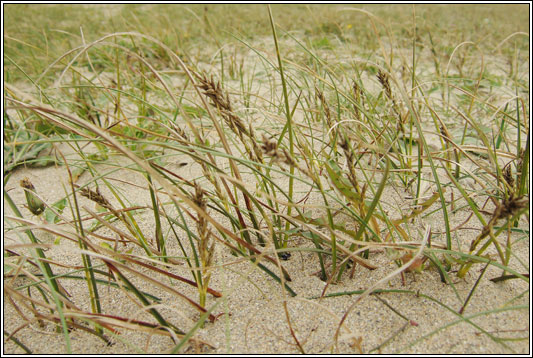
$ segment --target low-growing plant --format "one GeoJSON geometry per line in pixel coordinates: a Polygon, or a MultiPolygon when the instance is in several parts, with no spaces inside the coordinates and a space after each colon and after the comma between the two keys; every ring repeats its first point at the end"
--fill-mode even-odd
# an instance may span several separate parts
{"type": "MultiPolygon", "coordinates": [[[[400,32],[410,41],[410,59],[394,44],[385,47],[383,36],[393,41],[398,35],[378,17],[363,8],[340,8],[338,21],[326,21],[307,33],[315,36],[306,42],[276,23],[275,11],[266,7],[273,43],[260,48],[243,35],[230,34],[236,41],[233,52],[223,43],[229,36],[216,31],[221,19],[215,19],[206,8],[201,19],[196,8],[190,11],[204,27],[201,38],[212,36],[220,51],[211,58],[197,58],[146,31],[117,31],[89,41],[82,31],[78,45],[66,50],[39,72],[28,75],[13,54],[10,58],[9,76],[28,79],[33,89],[25,90],[7,80],[4,85],[4,200],[10,206],[3,235],[16,244],[4,245],[4,296],[24,321],[15,331],[4,335],[27,352],[31,350],[15,336],[16,332],[35,322],[52,324],[63,334],[67,353],[72,353],[71,330],[82,329],[110,344],[124,329],[170,337],[172,353],[183,350],[187,341],[208,347],[210,343],[194,336],[197,330],[218,319],[217,307],[234,289],[220,291],[210,286],[224,265],[216,259],[219,252],[230,252],[232,263],[247,262],[279,287],[294,348],[306,354],[305,344],[294,328],[287,305],[288,297],[307,295],[293,288],[294,273],[285,264],[297,253],[312,252],[319,277],[325,284],[320,298],[358,294],[338,323],[329,351],[338,353],[340,333],[349,314],[370,294],[405,321],[404,327],[373,349],[363,349],[359,337],[350,345],[361,353],[380,351],[414,322],[379,296],[385,293],[422,297],[436,303],[459,318],[441,329],[463,322],[512,352],[513,346],[472,319],[502,311],[501,307],[466,316],[464,311],[488,268],[502,270],[497,280],[519,279],[529,284],[529,265],[518,258],[513,246],[530,237],[525,225],[529,223],[529,104],[519,78],[520,66],[512,65],[512,79],[488,74],[481,44],[463,41],[446,52],[433,27],[423,36],[413,7],[411,29],[400,32]],[[18,166],[55,165],[65,176],[64,197],[50,201],[40,194],[38,178],[22,180],[26,202],[14,201],[6,186],[18,166]],[[455,292],[459,309],[416,291],[382,288],[392,277],[431,270],[455,292]],[[364,41],[373,41],[373,52],[341,61],[329,61],[328,53],[338,54],[353,38],[341,19],[356,17],[369,22],[364,41]],[[352,279],[358,269],[373,271],[384,266],[373,253],[378,252],[397,267],[361,291],[330,292],[335,285],[352,279]],[[106,287],[117,291],[144,314],[133,319],[116,312],[102,296],[106,287]],[[193,324],[173,315],[174,299],[195,311],[193,324]],[[74,243],[78,257],[66,260],[52,250],[63,242],[74,243]],[[70,280],[86,282],[85,297],[72,297],[66,288],[70,280]],[[500,82],[516,93],[503,104],[491,89],[500,82]],[[457,279],[476,279],[466,299],[456,290],[457,279]],[[458,237],[468,222],[479,233],[468,243],[458,237]],[[422,50],[430,51],[433,70],[421,72],[422,50]],[[457,226],[451,220],[458,211],[466,212],[466,220],[457,226]],[[27,218],[19,208],[25,204],[33,216],[27,218]],[[196,301],[186,288],[192,285],[199,295],[196,301]],[[129,196],[124,188],[135,188],[139,195],[129,196]],[[57,77],[54,85],[46,86],[52,73],[57,77]],[[147,220],[154,222],[152,232],[143,223],[147,220]],[[187,276],[178,272],[185,266],[187,276]]],[[[518,305],[504,309],[521,310],[529,307],[518,305]]],[[[405,342],[406,350],[418,341],[405,342]]]]}

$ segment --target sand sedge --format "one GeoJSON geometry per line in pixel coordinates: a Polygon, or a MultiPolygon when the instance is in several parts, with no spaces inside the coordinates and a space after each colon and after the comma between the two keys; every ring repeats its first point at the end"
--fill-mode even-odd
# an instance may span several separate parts
{"type": "Polygon", "coordinates": [[[208,227],[208,223],[204,217],[207,215],[207,206],[205,196],[205,192],[196,182],[194,187],[195,191],[194,195],[192,199],[202,212],[197,219],[198,242],[199,260],[198,270],[196,274],[200,299],[200,305],[205,308],[207,290],[211,276],[213,261],[215,250],[215,242],[211,238],[211,233],[208,227]]]}
{"type": "Polygon", "coordinates": [[[474,318],[530,308],[520,303],[530,290],[518,293],[502,306],[471,313],[477,293],[495,269],[502,274],[489,280],[489,284],[513,279],[529,285],[529,264],[515,247],[528,243],[530,152],[528,87],[523,78],[523,35],[520,31],[499,40],[496,48],[509,58],[509,75],[496,75],[484,54],[485,44],[451,36],[446,27],[421,27],[415,9],[398,13],[406,23],[400,32],[366,9],[339,7],[332,13],[323,8],[305,7],[311,18],[295,12],[290,23],[272,7],[251,8],[258,20],[240,24],[270,39],[262,44],[218,27],[235,17],[213,17],[207,8],[191,6],[182,12],[198,23],[184,31],[135,19],[139,32],[126,30],[109,34],[84,30],[61,43],[46,40],[45,51],[31,44],[35,39],[6,36],[4,200],[9,206],[4,233],[11,242],[3,251],[7,263],[4,279],[6,300],[24,323],[4,335],[27,353],[32,347],[16,335],[30,324],[52,325],[63,334],[67,354],[72,352],[71,329],[82,330],[106,342],[125,341],[137,352],[146,352],[118,334],[123,330],[168,337],[171,347],[166,352],[183,352],[188,343],[215,349],[195,336],[199,329],[212,329],[222,306],[226,310],[239,284],[264,276],[266,284],[251,282],[263,296],[279,297],[288,329],[286,337],[264,331],[261,340],[281,339],[295,351],[308,354],[308,342],[288,304],[306,299],[294,266],[296,256],[322,280],[321,295],[309,299],[358,295],[336,320],[337,329],[323,351],[372,352],[406,350],[446,328],[465,323],[506,352],[513,348],[506,336],[488,330],[474,318]],[[371,297],[404,323],[373,346],[347,328],[351,313],[371,297]],[[429,300],[454,317],[403,343],[406,330],[419,324],[390,301],[397,295],[429,300]],[[16,186],[9,181],[23,165],[30,168],[54,164],[68,176],[59,198],[45,200],[38,176],[19,177],[16,186]],[[409,288],[404,272],[435,278],[451,296],[450,302],[409,288]],[[138,313],[132,318],[103,299],[111,289],[138,313]],[[219,288],[231,266],[243,264],[250,271],[240,272],[237,286],[219,288]],[[360,276],[382,274],[368,288],[342,291],[341,287],[360,283],[360,276]],[[351,21],[358,20],[356,52],[349,46],[351,21]],[[59,257],[54,249],[74,244],[74,257],[59,257]],[[201,51],[195,52],[192,38],[201,39],[201,51]],[[209,42],[217,49],[208,60],[209,42]],[[85,282],[83,290],[71,283],[85,282]],[[89,41],[88,33],[100,34],[89,41]],[[307,34],[299,36],[294,26],[307,34]]]}

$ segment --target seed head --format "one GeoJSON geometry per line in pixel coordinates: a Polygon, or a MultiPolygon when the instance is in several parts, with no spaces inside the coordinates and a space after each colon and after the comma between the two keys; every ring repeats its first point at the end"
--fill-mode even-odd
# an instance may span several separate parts
{"type": "Polygon", "coordinates": [[[31,182],[28,178],[25,178],[20,181],[20,186],[24,189],[27,205],[30,211],[35,215],[40,215],[44,211],[45,207],[44,203],[36,196],[35,192],[35,188],[31,182]]]}

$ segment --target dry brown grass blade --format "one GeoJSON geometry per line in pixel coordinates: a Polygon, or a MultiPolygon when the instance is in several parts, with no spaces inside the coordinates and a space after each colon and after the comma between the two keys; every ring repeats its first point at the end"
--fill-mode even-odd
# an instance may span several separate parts
{"type": "MultiPolygon", "coordinates": [[[[46,302],[35,299],[29,296],[23,294],[17,290],[10,286],[5,286],[4,289],[6,293],[12,297],[17,297],[19,302],[24,308],[30,312],[32,312],[37,319],[45,319],[59,323],[61,321],[59,316],[51,315],[44,315],[31,305],[40,307],[51,312],[55,312],[55,306],[46,302]]],[[[65,308],[63,313],[67,312],[83,312],[83,311],[68,301],[63,300],[63,304],[65,304],[65,308]]],[[[111,331],[114,329],[106,325],[102,325],[111,331]]],[[[46,289],[46,287],[41,285],[41,288],[46,289]]]]}
{"type": "MultiPolygon", "coordinates": [[[[63,113],[54,109],[41,106],[32,106],[14,99],[9,100],[35,112],[51,121],[53,123],[62,123],[49,115],[57,116],[74,123],[98,135],[107,142],[105,143],[123,154],[134,162],[154,178],[166,191],[170,198],[177,207],[181,207],[185,204],[200,214],[205,216],[206,220],[210,222],[213,226],[255,253],[260,254],[259,250],[242,240],[232,232],[201,210],[193,201],[171,184],[155,170],[152,168],[148,162],[138,157],[128,149],[126,148],[108,133],[100,128],[69,114],[63,113]],[[176,198],[181,199],[179,203],[176,198]]],[[[243,228],[247,228],[239,209],[237,211],[239,220],[243,228]]],[[[247,208],[251,213],[251,203],[248,196],[244,195],[247,208]]],[[[234,172],[236,179],[242,182],[238,171],[236,167],[234,172]]],[[[286,271],[283,272],[289,282],[291,278],[286,271]]],[[[270,262],[275,262],[271,257],[265,256],[270,262]]],[[[228,192],[232,191],[227,188],[228,192]]]]}
{"type": "MultiPolygon", "coordinates": [[[[115,226],[110,224],[107,220],[103,219],[104,214],[98,214],[94,212],[86,207],[82,208],[92,217],[107,228],[111,230],[121,237],[124,242],[130,242],[135,244],[140,247],[142,246],[135,237],[121,230],[115,226]]],[[[151,246],[149,246],[151,252],[158,256],[162,256],[163,254],[155,248],[151,246]]],[[[176,265],[180,265],[180,262],[171,258],[167,258],[169,262],[176,265]]],[[[94,233],[88,233],[92,236],[94,233]]]]}
{"type": "MultiPolygon", "coordinates": [[[[153,271],[188,284],[194,287],[198,287],[198,284],[195,282],[161,269],[150,264],[145,263],[141,261],[134,259],[128,255],[124,254],[117,253],[116,257],[128,261],[132,263],[146,268],[153,271]]],[[[207,288],[207,292],[213,296],[219,298],[217,297],[222,297],[222,294],[219,292],[210,288],[207,288]]]]}
{"type": "MultiPolygon", "coordinates": [[[[142,278],[145,282],[149,282],[183,299],[201,312],[205,312],[205,309],[189,298],[180,292],[166,285],[161,282],[146,275],[111,258],[120,254],[114,251],[101,247],[82,237],[74,233],[65,232],[52,225],[40,225],[34,224],[27,220],[13,217],[12,220],[16,220],[24,223],[33,229],[40,229],[68,239],[77,242],[81,240],[86,244],[88,249],[93,250],[91,251],[79,250],[80,254],[86,254],[102,260],[106,264],[118,267],[142,278]]],[[[214,316],[210,314],[209,319],[213,321],[216,320],[214,316]]],[[[131,259],[127,256],[124,256],[123,259],[131,259]]]]}
{"type": "Polygon", "coordinates": [[[336,331],[335,336],[335,341],[337,345],[339,336],[340,330],[342,326],[349,314],[356,306],[360,301],[369,295],[382,284],[389,281],[393,277],[401,273],[409,268],[414,263],[418,260],[422,253],[431,235],[431,228],[428,226],[423,236],[422,241],[419,248],[412,258],[406,262],[400,267],[384,277],[379,280],[369,288],[364,291],[354,302],[348,309],[341,320],[336,331]]]}
{"type": "MultiPolygon", "coordinates": [[[[151,277],[120,262],[110,258],[110,256],[114,255],[114,252],[110,250],[101,248],[102,249],[98,250],[103,252],[107,255],[91,251],[82,252],[86,254],[90,255],[101,260],[109,266],[107,267],[113,267],[114,271],[119,269],[127,271],[136,276],[140,278],[145,282],[148,282],[174,295],[179,297],[184,300],[197,310],[204,314],[207,311],[197,303],[182,293],[158,280],[151,277]]],[[[212,323],[216,320],[216,317],[210,313],[209,319],[212,323]]],[[[124,259],[128,259],[128,257],[124,257],[124,259]]]]}

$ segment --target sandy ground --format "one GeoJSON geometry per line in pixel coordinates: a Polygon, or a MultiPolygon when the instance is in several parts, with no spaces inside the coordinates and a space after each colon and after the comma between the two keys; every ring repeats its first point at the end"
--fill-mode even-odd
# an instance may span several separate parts
{"type": "MultiPolygon", "coordinates": [[[[316,254],[307,251],[293,252],[289,260],[280,262],[293,279],[288,284],[298,295],[290,298],[273,279],[247,260],[233,256],[220,242],[216,245],[215,266],[210,286],[224,295],[220,298],[208,297],[207,307],[217,304],[213,312],[218,318],[197,331],[193,337],[206,344],[187,344],[179,353],[254,354],[279,354],[300,352],[290,331],[288,321],[303,351],[310,354],[339,353],[349,354],[370,353],[489,354],[530,354],[529,284],[517,279],[494,283],[489,280],[501,275],[501,270],[491,265],[480,281],[461,318],[444,307],[459,311],[480,275],[484,265],[474,265],[465,279],[458,279],[454,273],[450,274],[454,285],[443,284],[435,268],[431,267],[421,273],[406,274],[404,280],[398,275],[378,287],[384,289],[406,290],[420,293],[381,293],[357,301],[358,295],[318,298],[326,287],[317,274],[320,268],[316,254]],[[489,335],[507,339],[527,337],[523,340],[496,343],[489,335]],[[335,340],[339,324],[345,315],[345,319],[335,340]],[[470,316],[472,324],[461,321],[470,316]]],[[[170,338],[148,333],[122,329],[119,335],[109,335],[111,345],[79,329],[71,331],[72,352],[78,354],[104,354],[167,353],[175,346],[170,338]]],[[[26,311],[22,312],[26,318],[21,317],[3,293],[3,328],[37,354],[61,354],[67,352],[63,337],[50,322],[42,326],[26,311]]],[[[26,202],[18,181],[26,177],[32,181],[38,194],[49,204],[64,198],[69,179],[65,167],[50,167],[38,169],[17,168],[5,187],[20,209],[26,202]]],[[[346,272],[340,283],[328,286],[326,294],[367,289],[398,268],[389,251],[377,251],[370,254],[370,261],[379,268],[372,270],[357,266],[351,279],[346,272]]],[[[177,326],[188,332],[200,318],[198,312],[182,299],[142,280],[129,277],[138,288],[161,299],[161,304],[154,306],[177,326]]],[[[133,170],[117,169],[111,165],[97,165],[98,170],[109,179],[129,206],[151,205],[146,179],[133,170]]],[[[104,313],[150,322],[156,321],[124,291],[102,284],[99,289],[104,313]]],[[[40,240],[51,245],[45,252],[47,257],[72,267],[81,266],[80,250],[77,243],[64,239],[57,241],[53,235],[36,231],[40,240]]],[[[512,233],[511,237],[514,243],[510,267],[522,273],[529,271],[530,243],[523,235],[512,233]]],[[[87,284],[83,281],[61,279],[62,284],[77,307],[90,312],[87,284]]],[[[405,193],[387,186],[383,195],[382,204],[394,219],[408,208],[405,193]]],[[[466,252],[481,228],[474,217],[469,223],[452,234],[453,244],[466,252]]],[[[173,157],[167,168],[191,179],[202,176],[199,167],[187,158],[173,157]],[[181,169],[177,164],[182,162],[189,163],[181,169]]],[[[197,290],[187,284],[158,275],[144,268],[136,268],[194,300],[198,300],[197,290]]],[[[433,244],[444,244],[442,213],[438,211],[423,220],[436,234],[432,239],[433,244]]],[[[153,212],[144,209],[135,215],[141,230],[152,238],[155,232],[153,212]]],[[[4,220],[4,246],[29,242],[24,234],[9,231],[11,223],[4,220]]],[[[270,99],[268,76],[258,77],[251,92],[270,99]]],[[[182,256],[174,235],[164,223],[169,255],[182,256]]],[[[450,218],[450,226],[454,228],[464,222],[470,212],[464,209],[456,211],[450,218]]],[[[185,264],[169,267],[170,272],[191,279],[191,270],[185,264]]],[[[23,350],[4,337],[4,354],[22,354],[23,350]]],[[[145,251],[132,244],[118,246],[119,250],[143,257],[145,251]]],[[[412,240],[421,242],[424,229],[421,222],[412,225],[412,240]]],[[[289,247],[312,248],[308,240],[296,238],[289,242],[289,247]]],[[[364,87],[376,93],[382,90],[374,77],[364,87]]],[[[276,125],[258,115],[256,126],[263,128],[276,125]]],[[[94,210],[94,203],[78,195],[80,206],[94,210]]],[[[305,205],[323,205],[319,197],[311,196],[305,205]]],[[[113,239],[117,236],[105,227],[96,232],[113,239]]],[[[107,188],[99,182],[100,191],[108,199],[114,198],[107,188]]],[[[349,63],[356,55],[348,53],[337,61],[349,63]]],[[[36,222],[41,221],[23,207],[22,214],[36,222]]],[[[53,266],[54,274],[66,273],[72,269],[53,266]]],[[[4,219],[13,213],[4,199],[4,219]]],[[[490,60],[487,65],[499,70],[504,64],[490,60]]],[[[295,192],[303,196],[308,188],[298,185],[295,192]]],[[[176,210],[167,205],[168,215],[176,217],[176,210]]],[[[82,185],[90,180],[87,173],[78,181],[82,185]]],[[[315,207],[313,217],[323,216],[324,212],[315,207]]],[[[184,247],[189,247],[185,235],[179,231],[184,247]]],[[[274,265],[261,261],[273,271],[280,273],[274,265]]],[[[492,248],[486,251],[492,258],[498,259],[492,248]]],[[[528,218],[521,221],[520,227],[527,228],[528,218]]],[[[19,277],[14,284],[22,285],[27,282],[19,277]]],[[[272,51],[271,38],[264,47],[272,51]]],[[[212,209],[210,213],[217,220],[222,220],[212,209]]],[[[506,234],[499,238],[505,246],[506,234]]],[[[63,215],[71,217],[67,207],[63,215]]],[[[429,195],[435,188],[427,187],[429,195]]],[[[35,289],[31,296],[39,297],[35,289]]],[[[495,207],[487,206],[489,213],[495,207]]],[[[85,221],[86,228],[92,221],[85,221]]]]}
{"type": "MultiPolygon", "coordinates": [[[[220,243],[216,249],[216,265],[210,287],[225,294],[221,299],[208,299],[208,307],[218,301],[214,314],[223,314],[215,321],[198,330],[194,337],[203,340],[207,345],[187,345],[181,352],[238,353],[299,353],[289,330],[288,319],[305,353],[359,353],[358,342],[363,353],[428,353],[463,354],[530,353],[529,340],[507,343],[512,351],[497,343],[435,302],[413,294],[399,293],[383,293],[378,297],[370,296],[356,303],[357,295],[314,299],[322,293],[325,284],[315,273],[320,269],[316,255],[308,252],[293,253],[291,259],[281,262],[293,278],[289,285],[298,295],[292,298],[283,293],[279,285],[258,268],[231,255],[220,243]],[[340,321],[346,315],[336,346],[334,337],[340,321]],[[405,345],[432,333],[432,335],[409,347],[405,345]],[[394,308],[394,313],[386,304],[394,308]]],[[[482,266],[476,265],[463,281],[451,274],[457,293],[451,286],[442,283],[436,270],[431,268],[418,274],[407,274],[403,283],[399,275],[379,287],[386,289],[410,290],[429,296],[457,311],[461,307],[479,276],[482,266]]],[[[111,337],[113,344],[109,347],[101,340],[80,330],[75,330],[71,332],[73,353],[111,354],[148,352],[163,353],[173,348],[173,342],[166,337],[122,330],[119,336],[111,337]]],[[[512,306],[529,305],[529,285],[519,279],[495,283],[488,281],[502,272],[491,266],[485,274],[464,313],[464,317],[512,306]]],[[[24,195],[18,184],[22,178],[28,177],[46,202],[54,202],[64,196],[61,184],[67,186],[65,167],[50,167],[41,169],[20,168],[14,172],[6,188],[20,208],[24,202],[24,195]]],[[[479,315],[471,321],[488,332],[500,337],[523,337],[529,335],[528,308],[479,315]]],[[[358,266],[352,279],[345,273],[342,282],[328,287],[327,293],[367,289],[397,267],[385,252],[375,252],[369,259],[379,268],[371,271],[358,266]]],[[[36,354],[59,354],[65,352],[65,342],[49,323],[43,327],[33,322],[14,335],[36,354]]],[[[180,327],[187,329],[193,326],[200,315],[182,300],[142,281],[133,279],[138,287],[162,299],[161,312],[167,314],[180,327]]],[[[104,313],[153,322],[152,318],[119,289],[102,286],[100,292],[104,313]]],[[[121,170],[110,174],[110,178],[125,180],[129,184],[113,181],[132,205],[145,205],[151,202],[144,178],[130,171],[121,170]]],[[[69,265],[81,265],[80,254],[76,243],[63,239],[46,251],[46,256],[69,265]]],[[[88,309],[86,282],[81,281],[61,280],[77,307],[88,309]]],[[[4,299],[4,330],[11,333],[25,322],[4,299]]],[[[469,226],[454,233],[454,240],[466,249],[478,231],[469,226]]],[[[189,297],[197,299],[196,288],[155,275],[151,277],[162,280],[189,297]]],[[[136,216],[142,230],[150,235],[154,232],[152,213],[148,210],[136,216]]],[[[513,245],[513,251],[525,264],[529,262],[529,242],[523,240],[513,245]]],[[[171,272],[191,279],[190,271],[185,265],[172,267],[171,272]]],[[[26,239],[9,232],[3,240],[6,246],[26,239]]],[[[4,344],[4,354],[24,353],[10,341],[4,344]]],[[[451,228],[464,221],[466,211],[460,211],[451,219],[451,228]]],[[[444,229],[438,214],[431,216],[433,232],[444,229]]],[[[198,168],[194,164],[184,167],[181,174],[196,177],[198,168]]],[[[170,255],[180,255],[175,239],[168,239],[170,255]]],[[[55,238],[48,234],[38,234],[43,242],[53,243],[55,238]]],[[[80,196],[80,205],[93,209],[95,205],[80,196]]],[[[129,245],[123,251],[133,248],[133,254],[144,255],[142,250],[129,245]]],[[[390,199],[398,196],[389,187],[385,193],[390,199]]],[[[114,236],[104,228],[97,231],[101,235],[114,236]]],[[[289,245],[309,246],[302,239],[289,245]]],[[[523,271],[513,257],[511,266],[523,271]]],[[[102,165],[100,171],[105,172],[113,167],[102,165]]],[[[22,209],[25,217],[32,217],[27,209],[22,209]]],[[[102,195],[112,196],[101,186],[102,195]]],[[[63,268],[53,268],[56,273],[65,272],[63,268]]],[[[5,215],[12,215],[6,204],[5,215]]],[[[390,206],[400,205],[392,200],[390,206]]],[[[277,268],[267,264],[275,273],[277,268]]]]}

